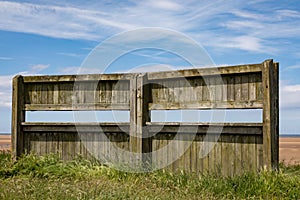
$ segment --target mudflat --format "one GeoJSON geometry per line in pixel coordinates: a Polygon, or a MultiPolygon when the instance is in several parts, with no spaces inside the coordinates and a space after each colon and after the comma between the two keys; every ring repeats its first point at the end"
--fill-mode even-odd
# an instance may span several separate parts
{"type": "MultiPolygon", "coordinates": [[[[286,164],[300,164],[300,137],[292,137],[282,138],[281,136],[279,143],[279,157],[280,161],[285,163],[286,164]]],[[[0,135],[0,150],[10,150],[11,135],[0,135]]]]}

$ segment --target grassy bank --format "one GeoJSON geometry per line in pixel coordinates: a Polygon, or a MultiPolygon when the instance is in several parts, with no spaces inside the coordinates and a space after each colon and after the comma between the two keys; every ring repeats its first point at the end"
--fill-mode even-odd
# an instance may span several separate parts
{"type": "Polygon", "coordinates": [[[12,162],[10,158],[10,154],[6,152],[0,152],[0,199],[260,199],[300,199],[300,166],[286,167],[282,165],[279,172],[269,172],[265,171],[258,174],[248,173],[238,177],[230,178],[226,178],[206,175],[198,176],[194,174],[174,174],[162,171],[144,174],[135,174],[122,172],[99,165],[99,163],[84,160],[79,158],[73,161],[67,162],[60,161],[57,156],[53,155],[42,157],[38,157],[34,155],[30,155],[23,157],[17,162],[12,162]]]}

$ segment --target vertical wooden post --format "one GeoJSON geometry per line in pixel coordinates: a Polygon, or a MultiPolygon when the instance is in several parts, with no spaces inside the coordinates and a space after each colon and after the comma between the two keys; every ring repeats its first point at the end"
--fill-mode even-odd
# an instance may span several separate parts
{"type": "Polygon", "coordinates": [[[137,130],[137,134],[140,138],[138,139],[141,140],[141,152],[143,153],[142,158],[142,162],[143,160],[144,167],[148,167],[151,163],[151,155],[150,157],[152,150],[152,141],[150,136],[149,135],[148,129],[145,122],[149,122],[151,118],[150,115],[149,109],[148,107],[150,99],[150,86],[148,83],[148,78],[147,74],[139,74],[137,77],[137,127],[136,132],[137,130]]]}
{"type": "Polygon", "coordinates": [[[278,65],[273,63],[273,60],[267,60],[263,63],[262,70],[263,97],[263,148],[264,166],[268,169],[278,169],[278,158],[279,144],[278,140],[279,136],[279,127],[278,123],[279,119],[278,104],[278,65]]]}
{"type": "Polygon", "coordinates": [[[150,120],[150,113],[148,107],[150,96],[149,91],[149,86],[147,83],[148,79],[146,74],[138,74],[131,80],[130,89],[131,94],[130,105],[130,150],[135,153],[139,153],[134,159],[136,164],[142,164],[142,163],[150,165],[151,161],[150,156],[144,156],[143,153],[147,153],[151,152],[152,148],[152,143],[151,138],[148,137],[148,130],[146,126],[146,122],[150,120]]]}
{"type": "Polygon", "coordinates": [[[272,95],[274,95],[275,99],[273,100],[274,108],[274,114],[273,118],[274,120],[274,138],[273,136],[274,141],[272,142],[274,146],[273,147],[273,151],[274,155],[273,158],[273,164],[272,168],[278,170],[279,164],[279,63],[277,62],[272,66],[274,67],[273,74],[273,82],[272,84],[274,88],[272,95]]]}
{"type": "Polygon", "coordinates": [[[130,81],[130,151],[133,152],[141,152],[141,148],[138,147],[140,146],[139,141],[137,135],[136,125],[137,123],[137,97],[137,78],[135,74],[130,81]]]}
{"type": "Polygon", "coordinates": [[[25,121],[24,100],[24,88],[23,77],[19,75],[13,78],[13,85],[12,90],[13,88],[12,95],[12,128],[11,133],[12,135],[11,140],[11,144],[12,158],[15,159],[19,156],[24,152],[23,139],[23,135],[21,127],[21,123],[25,121]]]}

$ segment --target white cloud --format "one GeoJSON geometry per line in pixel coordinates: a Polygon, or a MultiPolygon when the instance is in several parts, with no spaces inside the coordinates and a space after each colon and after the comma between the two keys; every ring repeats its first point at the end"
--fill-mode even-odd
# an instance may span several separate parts
{"type": "Polygon", "coordinates": [[[167,10],[174,11],[182,9],[182,6],[179,4],[171,1],[165,0],[161,0],[159,1],[145,1],[144,3],[148,5],[150,7],[151,7],[167,10]]]}
{"type": "Polygon", "coordinates": [[[299,108],[300,106],[300,84],[298,84],[290,85],[283,81],[281,81],[280,84],[280,105],[281,108],[299,108]]]}
{"type": "Polygon", "coordinates": [[[34,65],[30,67],[30,73],[37,73],[44,70],[49,67],[49,65],[39,64],[38,65],[34,65]]]}

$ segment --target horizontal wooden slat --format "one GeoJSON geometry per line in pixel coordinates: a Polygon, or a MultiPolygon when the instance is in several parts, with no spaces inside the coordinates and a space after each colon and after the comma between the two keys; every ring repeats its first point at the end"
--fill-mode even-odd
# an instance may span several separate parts
{"type": "Polygon", "coordinates": [[[262,101],[246,101],[236,102],[233,101],[229,102],[211,102],[191,103],[167,103],[169,102],[163,103],[156,103],[158,104],[149,103],[149,109],[152,110],[167,110],[186,109],[235,109],[260,109],[264,106],[263,105],[262,101]]]}
{"type": "Polygon", "coordinates": [[[64,75],[44,76],[24,76],[24,83],[28,83],[41,82],[45,83],[46,82],[65,82],[84,81],[91,81],[110,80],[130,80],[133,76],[133,74],[89,74],[85,75],[64,75]]]}
{"type": "Polygon", "coordinates": [[[114,133],[129,132],[129,123],[61,123],[31,122],[25,122],[23,123],[22,124],[22,130],[25,132],[76,132],[80,129],[80,133],[89,132],[89,133],[94,132],[98,132],[102,130],[104,132],[112,132],[114,133]]]}
{"type": "Polygon", "coordinates": [[[129,104],[124,104],[126,103],[120,104],[100,103],[96,103],[98,104],[73,104],[75,105],[69,104],[25,104],[25,110],[28,111],[73,111],[78,110],[76,111],[93,110],[129,110],[129,104]]]}
{"type": "Polygon", "coordinates": [[[225,67],[205,68],[189,69],[174,71],[156,72],[152,72],[148,73],[148,79],[150,80],[163,79],[171,78],[186,77],[203,76],[218,75],[233,74],[246,73],[261,72],[262,70],[262,64],[254,64],[250,65],[245,65],[231,66],[225,67]]]}
{"type": "Polygon", "coordinates": [[[222,134],[229,134],[250,135],[261,135],[262,133],[262,127],[263,127],[262,123],[223,123],[225,124],[219,123],[147,123],[148,128],[149,132],[156,133],[154,132],[165,133],[188,133],[207,134],[208,129],[213,134],[214,129],[218,134],[220,130],[222,134]]]}

